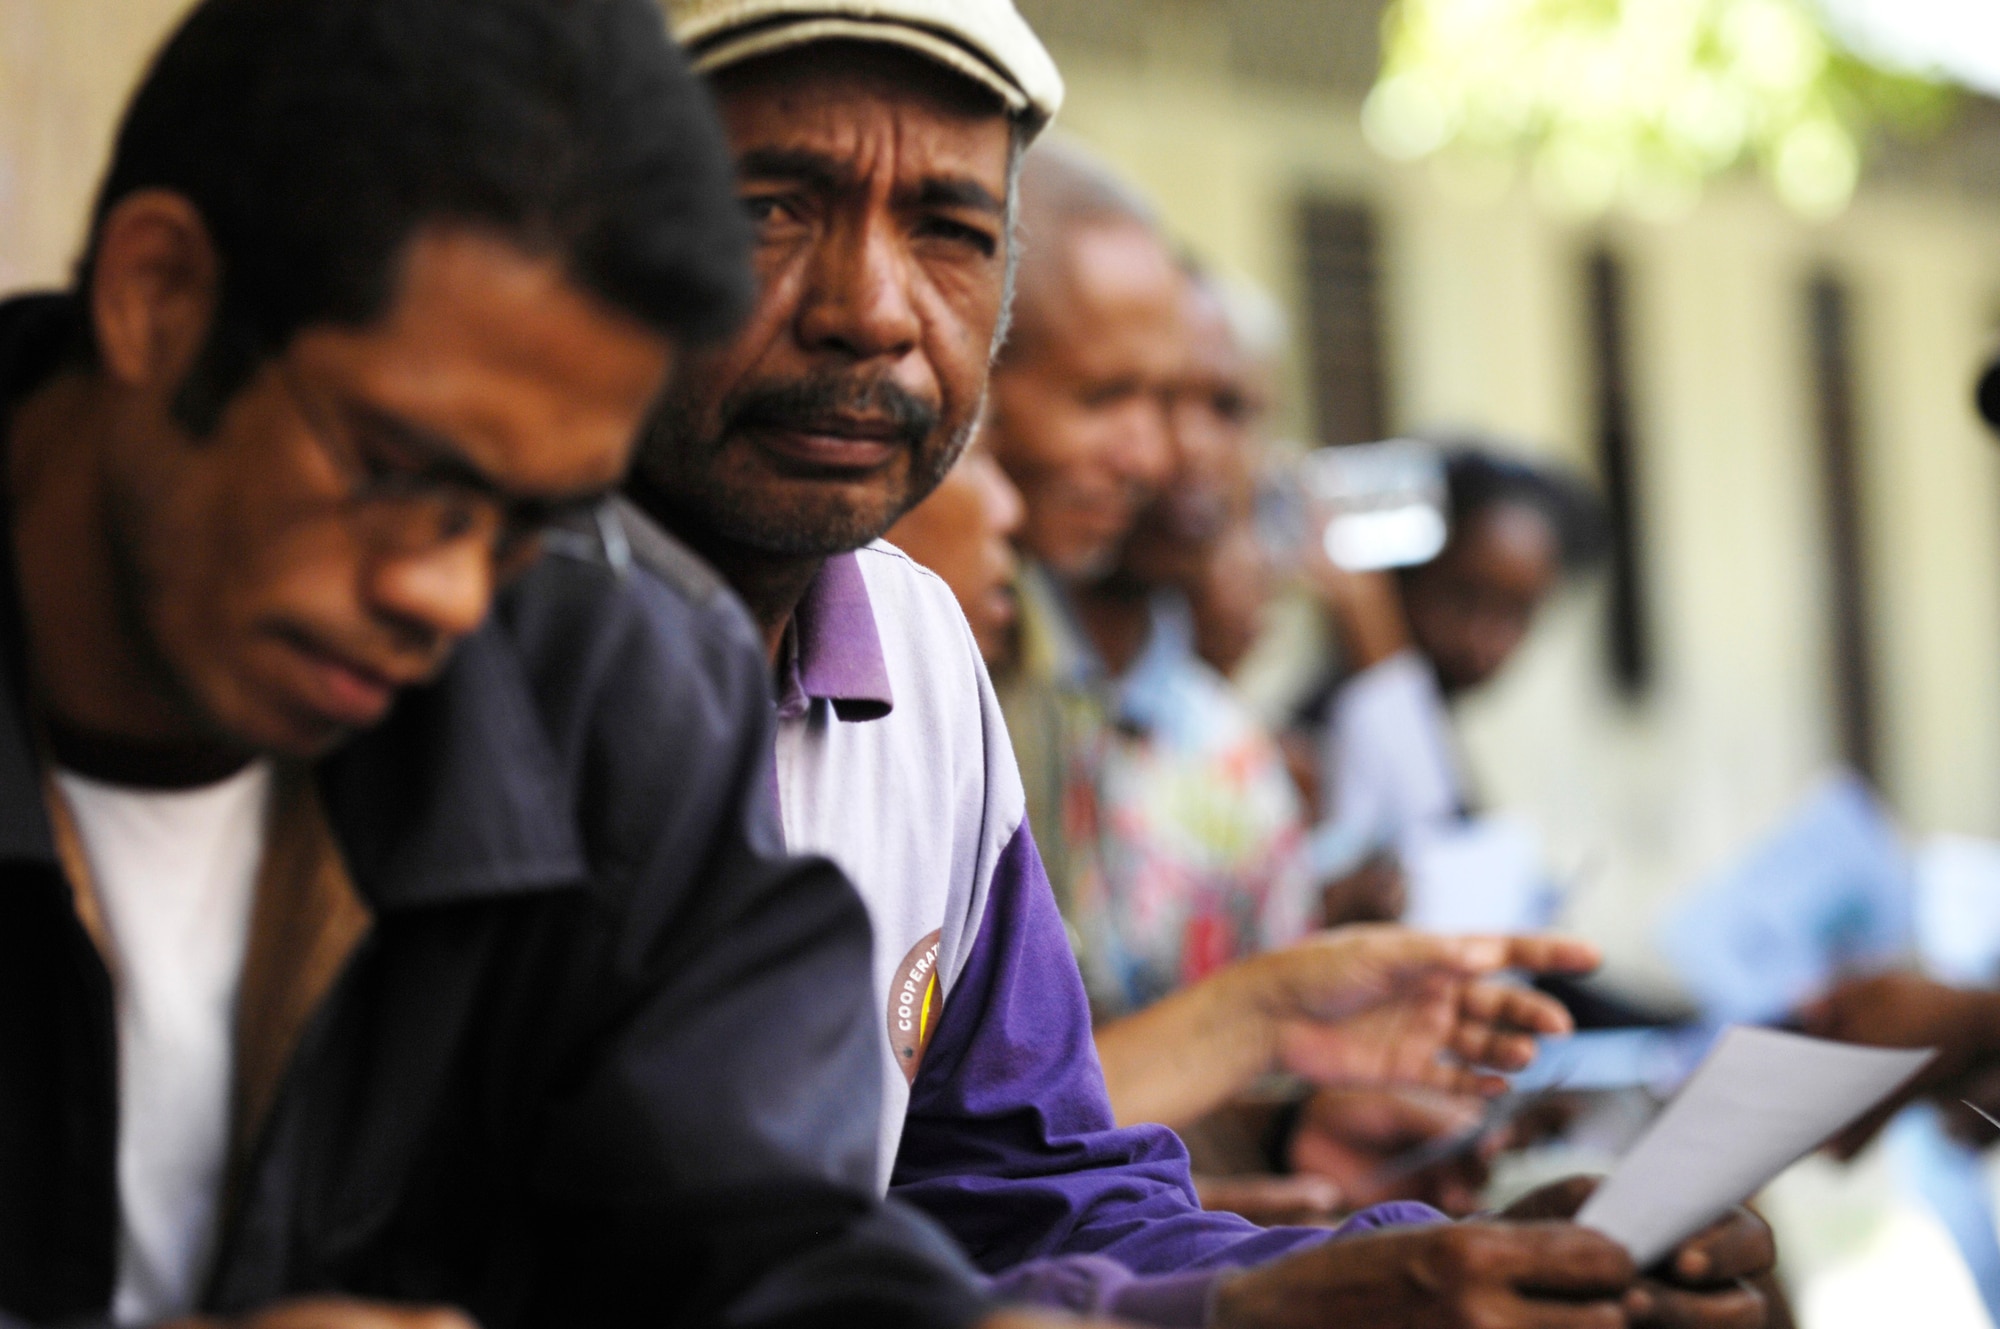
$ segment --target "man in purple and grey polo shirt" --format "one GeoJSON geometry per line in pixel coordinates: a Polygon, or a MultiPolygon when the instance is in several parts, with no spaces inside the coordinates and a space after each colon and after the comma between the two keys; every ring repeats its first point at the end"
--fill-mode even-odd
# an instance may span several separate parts
{"type": "Polygon", "coordinates": [[[1733,1292],[1734,1275],[1768,1265],[1768,1233],[1748,1222],[1721,1227],[1684,1254],[1733,1286],[1716,1296],[1635,1283],[1629,1260],[1602,1238],[1563,1222],[1437,1226],[1330,1241],[1324,1231],[1268,1230],[1196,1207],[1180,1142],[1163,1129],[1118,1130],[1095,1058],[1083,990],[1024,816],[1019,774],[973,638],[946,587],[875,538],[935,485],[962,445],[979,408],[1010,278],[1014,166],[1061,96],[1055,68],[1006,0],[672,0],[668,13],[697,68],[709,73],[737,160],[740,196],[758,227],[759,306],[737,340],[693,366],[646,441],[633,495],[720,567],[760,620],[781,683],[778,786],[790,846],[828,853],[856,880],[876,928],[890,1111],[882,1120],[887,1188],[942,1223],[1014,1295],[1161,1324],[1512,1323],[1567,1329],[1640,1322],[1714,1327],[1761,1324],[1761,1303],[1733,1292]]]}

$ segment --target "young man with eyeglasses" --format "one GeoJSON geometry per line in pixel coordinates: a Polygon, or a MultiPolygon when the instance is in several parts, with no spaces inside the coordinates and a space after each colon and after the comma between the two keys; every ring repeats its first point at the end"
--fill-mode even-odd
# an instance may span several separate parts
{"type": "Polygon", "coordinates": [[[866,914],[830,866],[786,859],[768,796],[770,703],[751,626],[690,559],[664,580],[595,557],[535,556],[552,519],[587,517],[623,474],[636,430],[687,345],[728,328],[747,302],[746,240],[714,121],[646,0],[205,0],[161,53],[125,119],[73,291],[0,305],[0,560],[0,1323],[149,1324],[207,1315],[265,1329],[486,1325],[859,1323],[962,1326],[985,1307],[942,1239],[877,1199],[866,914]]]}

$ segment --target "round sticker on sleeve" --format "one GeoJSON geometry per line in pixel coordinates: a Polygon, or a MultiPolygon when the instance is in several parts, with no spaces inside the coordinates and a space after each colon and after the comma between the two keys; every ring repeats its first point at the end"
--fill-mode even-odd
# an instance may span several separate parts
{"type": "Polygon", "coordinates": [[[937,1023],[941,1007],[940,990],[936,969],[942,932],[935,930],[916,943],[898,967],[890,994],[888,1016],[888,1034],[897,1061],[907,1079],[914,1082],[924,1054],[937,1023]]]}

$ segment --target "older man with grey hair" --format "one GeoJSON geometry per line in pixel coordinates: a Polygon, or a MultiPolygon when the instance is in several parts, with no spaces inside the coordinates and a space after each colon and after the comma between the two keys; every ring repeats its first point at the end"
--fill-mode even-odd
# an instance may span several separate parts
{"type": "MultiPolygon", "coordinates": [[[[1023,150],[1057,112],[1063,87],[1052,61],[1008,0],[667,0],[671,26],[713,88],[755,234],[758,304],[729,344],[693,358],[643,441],[631,495],[717,566],[759,620],[779,687],[777,784],[788,847],[828,855],[857,883],[875,924],[877,997],[883,1021],[883,1186],[944,1224],[1006,1295],[1157,1324],[1505,1324],[1610,1329],[1644,1306],[1687,1312],[1647,1323],[1755,1326],[1762,1305],[1733,1290],[1733,1276],[1769,1261],[1762,1227],[1724,1227],[1696,1251],[1730,1291],[1712,1297],[1635,1284],[1628,1258],[1604,1239],[1564,1222],[1436,1225],[1339,1241],[1318,1230],[1268,1230],[1197,1207],[1181,1143],[1165,1129],[1118,1127],[1098,1064],[1084,992],[1029,829],[1013,751],[971,633],[945,586],[876,538],[934,487],[962,448],[983,403],[1012,278],[1015,187],[1023,150]]],[[[1249,1047],[1294,1047],[1311,1013],[1297,1000],[1355,976],[1321,973],[1286,1001],[1244,1000],[1234,1011],[1249,1047]]],[[[1511,1046],[1491,1026],[1506,1010],[1469,997],[1447,1013],[1460,1052],[1511,1046]]],[[[1491,952],[1443,948],[1422,963],[1452,973],[1454,996],[1485,991],[1464,978],[1495,961],[1491,952]]],[[[647,557],[649,527],[633,520],[634,550],[647,557]]]]}

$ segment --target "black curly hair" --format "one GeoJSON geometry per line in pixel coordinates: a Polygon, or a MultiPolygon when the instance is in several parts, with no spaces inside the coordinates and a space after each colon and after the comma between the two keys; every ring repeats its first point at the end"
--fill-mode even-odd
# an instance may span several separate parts
{"type": "Polygon", "coordinates": [[[1563,569],[1572,574],[1588,571],[1609,553],[1610,520],[1600,496],[1580,475],[1554,464],[1530,461],[1502,452],[1489,439],[1452,436],[1429,439],[1444,452],[1451,529],[1458,532],[1482,512],[1504,506],[1524,507],[1544,516],[1555,535],[1563,569]]]}
{"type": "Polygon", "coordinates": [[[487,228],[530,252],[560,257],[581,287],[659,330],[691,339],[723,333],[749,304],[748,227],[734,200],[728,154],[706,94],[672,44],[654,0],[204,0],[162,48],[125,114],[75,281],[78,355],[95,358],[86,321],[96,239],[110,210],[135,190],[169,189],[194,203],[223,263],[222,290],[205,351],[176,400],[176,415],[197,433],[209,433],[230,398],[303,327],[323,322],[365,326],[389,306],[408,242],[421,227],[440,222],[487,228]]]}

